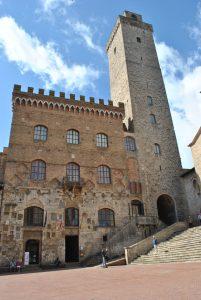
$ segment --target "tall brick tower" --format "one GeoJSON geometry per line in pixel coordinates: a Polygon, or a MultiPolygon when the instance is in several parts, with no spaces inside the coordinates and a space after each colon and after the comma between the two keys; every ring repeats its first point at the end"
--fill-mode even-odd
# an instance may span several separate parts
{"type": "Polygon", "coordinates": [[[181,163],[171,116],[167,96],[159,63],[153,38],[153,29],[151,25],[143,22],[142,16],[131,12],[125,11],[124,16],[120,15],[112,32],[107,45],[107,51],[109,60],[110,76],[111,98],[116,103],[120,101],[125,103],[126,117],[125,122],[127,126],[127,130],[129,135],[130,127],[136,142],[136,151],[135,155],[138,161],[143,191],[143,198],[146,214],[158,216],[165,224],[170,224],[178,218],[181,219],[186,215],[186,202],[182,184],[180,180],[181,163]],[[129,126],[133,122],[133,126],[129,126]]]}

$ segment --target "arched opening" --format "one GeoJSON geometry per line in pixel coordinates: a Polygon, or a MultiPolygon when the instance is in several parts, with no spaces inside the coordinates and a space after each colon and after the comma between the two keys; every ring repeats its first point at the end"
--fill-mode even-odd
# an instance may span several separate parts
{"type": "Polygon", "coordinates": [[[39,240],[37,240],[31,239],[27,241],[25,247],[25,252],[29,252],[29,264],[39,264],[39,244],[40,246],[39,240]]]}
{"type": "Polygon", "coordinates": [[[166,195],[162,195],[158,198],[157,203],[158,215],[160,220],[167,225],[170,225],[176,222],[176,218],[175,205],[173,200],[170,196],[166,195]]]}

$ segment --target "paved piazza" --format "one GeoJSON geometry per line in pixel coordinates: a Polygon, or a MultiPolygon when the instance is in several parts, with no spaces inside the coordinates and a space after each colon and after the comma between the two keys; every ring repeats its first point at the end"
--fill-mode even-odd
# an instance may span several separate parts
{"type": "Polygon", "coordinates": [[[97,300],[101,299],[108,300],[112,299],[117,300],[135,299],[139,300],[143,299],[152,300],[161,299],[159,300],[174,299],[184,300],[197,299],[201,299],[201,263],[179,263],[175,264],[126,266],[113,267],[106,269],[97,267],[81,269],[77,269],[36,273],[0,276],[0,300],[23,299],[30,300],[34,299],[41,300],[47,299],[68,300],[97,300]]]}

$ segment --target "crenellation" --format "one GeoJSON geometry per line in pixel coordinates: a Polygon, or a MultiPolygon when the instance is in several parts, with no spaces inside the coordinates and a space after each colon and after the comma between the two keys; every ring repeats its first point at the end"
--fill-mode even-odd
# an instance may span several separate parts
{"type": "Polygon", "coordinates": [[[65,98],[65,93],[64,92],[60,92],[59,95],[60,98],[65,98]]]}
{"type": "Polygon", "coordinates": [[[49,96],[54,97],[55,97],[55,91],[51,90],[49,92],[49,96]]]}
{"type": "Polygon", "coordinates": [[[85,96],[81,95],[80,96],[80,100],[81,102],[85,102],[85,96]]]}
{"type": "Polygon", "coordinates": [[[94,104],[95,102],[95,101],[94,97],[90,97],[90,104],[94,104]]]}
{"type": "Polygon", "coordinates": [[[44,89],[39,89],[39,93],[38,91],[39,95],[44,95],[44,89]]]}
{"type": "Polygon", "coordinates": [[[103,99],[99,99],[99,105],[104,106],[104,100],[103,99]]]}
{"type": "Polygon", "coordinates": [[[32,87],[28,87],[28,88],[27,92],[32,94],[34,92],[34,88],[32,87]]]}
{"type": "Polygon", "coordinates": [[[20,92],[21,92],[21,85],[19,85],[15,84],[13,90],[13,91],[20,92]]]}

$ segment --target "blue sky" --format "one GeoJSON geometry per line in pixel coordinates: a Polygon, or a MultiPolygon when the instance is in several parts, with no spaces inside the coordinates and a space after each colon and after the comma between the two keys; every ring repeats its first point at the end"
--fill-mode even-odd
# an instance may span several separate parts
{"type": "Polygon", "coordinates": [[[133,11],[143,15],[143,20],[154,25],[154,36],[167,90],[180,151],[184,167],[191,167],[192,163],[190,151],[187,146],[200,126],[201,106],[201,79],[201,6],[200,1],[174,0],[165,1],[157,0],[108,0],[28,0],[0,0],[0,132],[0,152],[8,143],[12,113],[11,102],[12,87],[16,83],[22,85],[25,90],[29,86],[33,86],[36,91],[40,88],[53,89],[57,92],[64,91],[68,94],[75,93],[78,99],[79,95],[92,96],[98,99],[102,98],[106,100],[110,98],[108,64],[105,52],[105,46],[110,33],[115,23],[117,16],[125,10],[133,11]]]}

